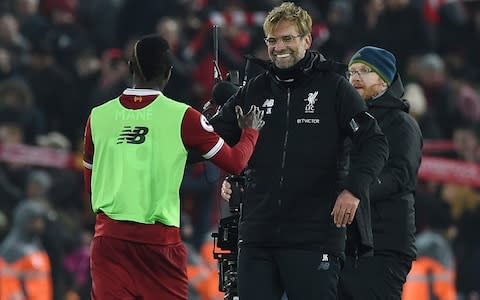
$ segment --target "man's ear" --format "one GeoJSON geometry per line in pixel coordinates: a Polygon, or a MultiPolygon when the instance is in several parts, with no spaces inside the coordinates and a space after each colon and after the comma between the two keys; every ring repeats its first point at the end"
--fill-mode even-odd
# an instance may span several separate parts
{"type": "Polygon", "coordinates": [[[305,36],[306,45],[306,49],[310,49],[312,44],[312,41],[313,39],[311,34],[307,34],[309,35],[305,36]]]}

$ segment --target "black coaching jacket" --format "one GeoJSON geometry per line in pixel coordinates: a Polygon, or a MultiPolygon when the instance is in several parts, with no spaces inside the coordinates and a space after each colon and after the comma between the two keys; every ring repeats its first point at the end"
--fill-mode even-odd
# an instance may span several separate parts
{"type": "MultiPolygon", "coordinates": [[[[239,104],[246,112],[252,104],[259,106],[265,113],[264,119],[266,123],[260,134],[255,150],[245,171],[247,181],[239,232],[240,245],[318,249],[334,254],[343,255],[345,248],[345,229],[336,227],[330,214],[340,191],[347,189],[362,201],[368,202],[369,187],[382,168],[388,156],[388,146],[385,137],[372,116],[366,113],[367,109],[364,101],[345,79],[333,71],[333,64],[314,52],[307,52],[305,58],[289,69],[278,69],[269,62],[260,62],[267,71],[251,80],[226,102],[218,114],[212,118],[211,122],[217,132],[231,145],[237,142],[240,132],[237,123],[234,107],[239,104]],[[354,144],[358,145],[360,161],[347,175],[343,172],[345,160],[344,143],[345,137],[350,137],[354,144]]],[[[367,251],[372,249],[373,244],[370,220],[370,210],[366,208],[357,212],[356,218],[361,237],[361,242],[367,251]]]]}
{"type": "MultiPolygon", "coordinates": [[[[396,252],[412,259],[416,257],[415,240],[415,225],[414,194],[416,189],[417,177],[421,161],[423,140],[420,129],[416,121],[409,114],[409,105],[407,100],[402,99],[404,88],[398,73],[392,84],[384,94],[373,100],[366,100],[369,111],[376,119],[389,143],[389,158],[380,174],[370,189],[370,196],[375,249],[375,253],[396,252]]],[[[357,156],[355,145],[352,150],[352,165],[361,162],[357,156]]]]}

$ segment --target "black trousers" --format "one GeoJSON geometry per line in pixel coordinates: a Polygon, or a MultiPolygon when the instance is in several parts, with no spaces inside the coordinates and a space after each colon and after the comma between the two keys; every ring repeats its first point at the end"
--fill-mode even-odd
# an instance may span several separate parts
{"type": "Polygon", "coordinates": [[[340,275],[338,300],[372,300],[376,299],[387,300],[400,300],[404,283],[412,265],[412,260],[399,254],[392,253],[387,255],[377,255],[369,257],[361,257],[357,260],[353,257],[347,256],[345,264],[340,275]]]}
{"type": "Polygon", "coordinates": [[[291,249],[246,247],[242,246],[239,251],[238,282],[239,300],[280,300],[285,291],[289,300],[335,300],[340,269],[340,259],[331,255],[317,251],[291,249]]]}

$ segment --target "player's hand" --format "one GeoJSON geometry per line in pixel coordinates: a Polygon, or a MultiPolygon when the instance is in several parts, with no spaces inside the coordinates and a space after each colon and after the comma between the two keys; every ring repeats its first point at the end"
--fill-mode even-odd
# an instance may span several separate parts
{"type": "Polygon", "coordinates": [[[231,184],[226,180],[224,180],[222,184],[221,191],[221,195],[224,200],[229,201],[231,197],[232,191],[231,184]]]}
{"type": "Polygon", "coordinates": [[[334,223],[339,227],[346,227],[347,224],[351,224],[353,222],[360,200],[353,195],[353,194],[346,190],[343,190],[338,196],[331,214],[334,218],[334,223]]]}
{"type": "Polygon", "coordinates": [[[256,106],[252,105],[248,113],[244,115],[243,112],[242,108],[240,106],[236,106],[235,109],[237,117],[238,124],[241,129],[248,128],[252,128],[256,130],[260,130],[264,125],[266,121],[263,121],[264,111],[260,110],[260,108],[256,106]]]}

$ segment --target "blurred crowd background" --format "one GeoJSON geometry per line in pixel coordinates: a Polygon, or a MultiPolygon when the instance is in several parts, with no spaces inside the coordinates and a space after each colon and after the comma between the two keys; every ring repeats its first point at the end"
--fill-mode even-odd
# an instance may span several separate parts
{"type": "MultiPolygon", "coordinates": [[[[93,235],[94,218],[88,197],[83,190],[82,165],[82,144],[84,125],[91,108],[116,97],[131,83],[126,61],[130,58],[133,44],[141,35],[155,32],[163,35],[170,43],[174,57],[173,75],[164,93],[169,97],[187,103],[200,110],[209,97],[214,83],[212,25],[220,25],[219,62],[223,77],[229,70],[238,70],[242,79],[246,53],[268,60],[262,27],[266,12],[283,1],[273,0],[0,0],[0,279],[3,275],[1,254],[9,247],[24,247],[37,238],[46,252],[51,266],[51,282],[54,299],[89,299],[89,244],[93,235]],[[24,209],[32,205],[39,209],[24,209]]],[[[423,244],[418,245],[420,253],[438,250],[440,246],[431,249],[427,233],[434,233],[442,242],[441,254],[452,253],[444,264],[454,272],[458,299],[479,299],[480,285],[480,139],[480,1],[440,0],[308,0],[295,2],[309,11],[313,18],[313,48],[331,59],[347,62],[351,54],[364,45],[384,46],[398,57],[398,67],[406,88],[406,97],[411,103],[411,114],[419,121],[425,140],[425,167],[421,172],[416,200],[418,234],[423,244]]],[[[183,237],[189,251],[189,274],[192,299],[224,299],[217,289],[217,267],[212,255],[211,231],[216,231],[219,218],[228,210],[219,196],[219,185],[225,174],[210,163],[187,166],[181,192],[183,237]]]]}

